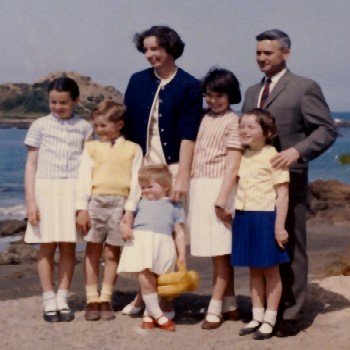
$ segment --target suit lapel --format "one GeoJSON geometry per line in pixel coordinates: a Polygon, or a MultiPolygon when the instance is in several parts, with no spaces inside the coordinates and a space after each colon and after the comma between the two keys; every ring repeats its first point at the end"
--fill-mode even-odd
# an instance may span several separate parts
{"type": "Polygon", "coordinates": [[[278,96],[278,95],[282,93],[290,81],[291,74],[287,69],[287,72],[280,78],[275,86],[267,98],[265,108],[269,108],[268,107],[278,96]]]}

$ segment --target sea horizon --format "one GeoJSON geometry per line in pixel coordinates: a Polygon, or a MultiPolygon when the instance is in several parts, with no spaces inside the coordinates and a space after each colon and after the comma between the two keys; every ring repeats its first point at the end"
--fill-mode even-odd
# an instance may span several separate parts
{"type": "MultiPolygon", "coordinates": [[[[26,157],[26,149],[23,143],[27,130],[25,129],[14,129],[16,128],[4,129],[0,129],[0,221],[11,219],[16,219],[21,220],[25,218],[25,209],[24,186],[23,180],[26,157]]],[[[337,161],[337,157],[341,154],[350,152],[350,127],[338,127],[339,136],[333,145],[322,155],[309,163],[309,183],[319,179],[325,180],[334,179],[346,184],[350,185],[350,165],[342,165],[337,161]]],[[[333,118],[342,121],[350,121],[350,111],[331,111],[333,118]]]]}

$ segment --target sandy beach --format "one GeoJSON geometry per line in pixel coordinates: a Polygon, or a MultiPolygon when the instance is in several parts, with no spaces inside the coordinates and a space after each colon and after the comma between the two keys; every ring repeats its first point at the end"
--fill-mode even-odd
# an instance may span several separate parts
{"type": "Polygon", "coordinates": [[[237,269],[235,279],[236,289],[242,320],[235,322],[225,322],[219,329],[211,331],[201,330],[200,325],[208,302],[211,289],[211,264],[210,259],[189,258],[188,265],[199,272],[201,279],[199,289],[193,294],[185,294],[175,300],[177,330],[174,334],[157,329],[148,331],[141,329],[141,318],[131,318],[120,313],[121,308],[132,299],[137,289],[136,281],[119,278],[113,297],[113,305],[116,311],[116,319],[111,321],[86,322],[84,318],[84,309],[85,303],[82,264],[77,264],[72,287],[70,300],[76,319],[69,323],[45,323],[42,318],[42,299],[35,264],[21,265],[4,265],[0,267],[0,306],[1,310],[0,321],[1,336],[0,343],[0,350],[43,349],[106,349],[213,349],[282,349],[286,350],[299,348],[320,350],[333,349],[341,350],[349,349],[350,335],[347,331],[347,327],[350,322],[350,278],[345,276],[329,276],[338,273],[346,264],[350,249],[349,227],[332,225],[328,223],[314,221],[308,224],[308,236],[310,268],[309,273],[309,293],[303,321],[303,329],[296,337],[282,338],[275,337],[264,341],[255,341],[248,336],[240,338],[238,331],[249,317],[250,303],[247,269],[237,269]]]}

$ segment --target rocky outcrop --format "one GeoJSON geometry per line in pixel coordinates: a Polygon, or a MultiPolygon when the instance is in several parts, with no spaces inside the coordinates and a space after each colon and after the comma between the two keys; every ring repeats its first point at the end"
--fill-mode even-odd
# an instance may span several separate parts
{"type": "Polygon", "coordinates": [[[49,113],[49,107],[47,89],[50,82],[57,77],[67,76],[75,80],[79,86],[80,92],[79,102],[75,108],[77,114],[85,118],[89,118],[92,109],[99,103],[104,100],[112,100],[118,102],[123,102],[123,94],[112,86],[104,86],[94,81],[88,76],[83,76],[74,72],[56,72],[48,75],[31,84],[19,83],[14,83],[0,84],[0,128],[28,128],[32,120],[49,113]]]}
{"type": "Polygon", "coordinates": [[[350,225],[350,186],[342,183],[336,180],[317,180],[309,185],[309,206],[310,210],[309,215],[310,218],[315,218],[327,221],[337,225],[350,225]]]}

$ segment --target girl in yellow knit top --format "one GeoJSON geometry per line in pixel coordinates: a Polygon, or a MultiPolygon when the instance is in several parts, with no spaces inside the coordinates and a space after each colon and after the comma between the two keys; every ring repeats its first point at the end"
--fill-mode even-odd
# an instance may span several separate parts
{"type": "Polygon", "coordinates": [[[120,249],[123,245],[123,240],[118,227],[125,211],[124,215],[133,217],[133,212],[140,197],[140,190],[138,184],[137,175],[142,163],[142,152],[139,146],[132,142],[125,140],[120,131],[124,124],[123,117],[125,110],[125,106],[111,101],[104,101],[93,110],[92,117],[94,130],[99,140],[87,142],[82,157],[79,172],[77,196],[77,226],[83,233],[87,242],[85,261],[85,275],[87,303],[85,313],[85,320],[93,320],[102,319],[107,320],[115,318],[114,312],[111,303],[112,294],[117,275],[116,275],[119,259],[120,249]],[[99,264],[103,251],[105,265],[101,293],[98,292],[99,264]]]}

